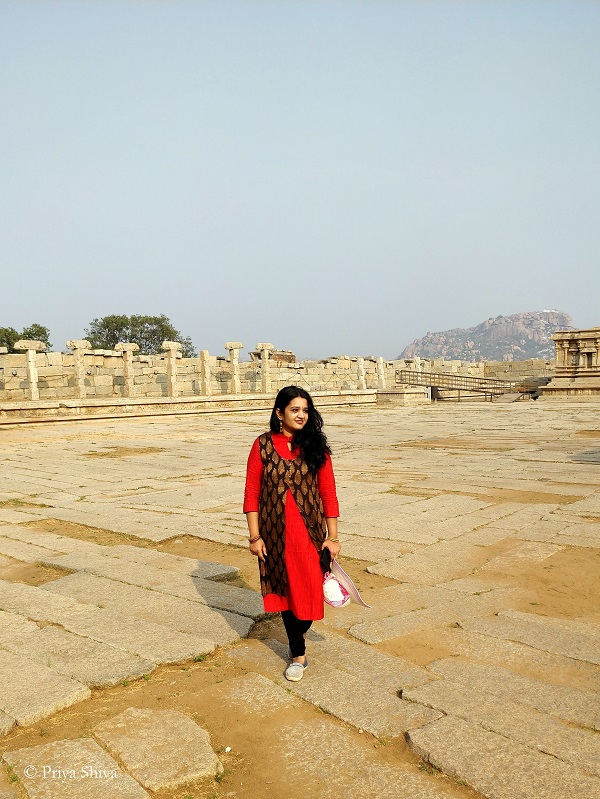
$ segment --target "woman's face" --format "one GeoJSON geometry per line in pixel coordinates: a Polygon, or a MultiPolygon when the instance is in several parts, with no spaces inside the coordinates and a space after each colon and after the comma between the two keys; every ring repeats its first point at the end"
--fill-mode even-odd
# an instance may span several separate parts
{"type": "Polygon", "coordinates": [[[309,410],[307,400],[301,397],[296,397],[287,405],[283,413],[278,409],[276,409],[277,416],[282,422],[283,432],[291,436],[295,432],[302,429],[305,425],[308,419],[309,410]]]}

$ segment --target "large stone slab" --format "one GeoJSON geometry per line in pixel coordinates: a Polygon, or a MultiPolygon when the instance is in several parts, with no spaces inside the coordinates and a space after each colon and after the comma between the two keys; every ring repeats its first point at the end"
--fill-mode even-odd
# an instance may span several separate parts
{"type": "Polygon", "coordinates": [[[356,535],[345,534],[343,544],[343,556],[346,557],[375,563],[381,561],[384,553],[386,557],[393,558],[410,552],[414,550],[415,546],[406,541],[395,541],[372,538],[367,538],[356,535]]]}
{"type": "Polygon", "coordinates": [[[12,767],[26,789],[29,799],[150,799],[149,794],[131,777],[122,771],[116,761],[111,757],[92,739],[61,740],[39,746],[6,752],[3,756],[4,761],[12,767]]]}
{"type": "Polygon", "coordinates": [[[56,557],[58,553],[55,551],[25,543],[0,535],[0,554],[28,563],[35,563],[52,557],[56,557]]]}
{"type": "Polygon", "coordinates": [[[223,768],[211,746],[209,734],[183,713],[173,710],[152,710],[136,708],[129,708],[120,714],[94,728],[94,735],[124,766],[130,774],[147,789],[154,791],[169,789],[174,790],[189,782],[214,777],[222,772],[223,768]]]}
{"type": "Polygon", "coordinates": [[[533,541],[529,541],[519,545],[513,550],[502,555],[499,555],[491,559],[480,568],[480,573],[489,572],[496,572],[502,574],[514,574],[523,571],[531,566],[544,560],[550,557],[563,549],[563,547],[547,543],[533,541]]]}
{"type": "Polygon", "coordinates": [[[403,698],[441,711],[447,715],[458,717],[527,746],[536,751],[544,752],[573,765],[589,773],[600,777],[600,742],[596,733],[566,725],[546,714],[518,703],[518,697],[513,701],[487,694],[474,693],[470,685],[452,683],[447,680],[438,680],[418,687],[406,689],[403,693],[403,698]]]}
{"type": "Polygon", "coordinates": [[[514,611],[503,611],[496,617],[489,619],[471,619],[464,625],[469,629],[489,635],[523,643],[548,652],[600,665],[600,625],[569,620],[555,619],[514,611]]]}
{"type": "MultiPolygon", "coordinates": [[[[402,735],[407,729],[424,724],[432,719],[431,711],[425,708],[415,711],[418,706],[405,702],[383,685],[377,673],[363,679],[343,670],[343,663],[334,668],[335,658],[325,659],[319,656],[324,652],[325,646],[314,649],[312,640],[307,647],[309,667],[303,680],[297,683],[286,683],[287,689],[335,717],[359,729],[363,729],[375,736],[390,738],[402,735]]],[[[255,649],[234,650],[231,655],[240,662],[262,672],[272,680],[280,679],[281,674],[287,663],[287,646],[272,640],[266,643],[258,658],[255,649]]],[[[401,679],[396,676],[395,683],[401,679]]]]}
{"type": "Polygon", "coordinates": [[[26,657],[7,651],[0,651],[0,709],[22,726],[26,726],[89,697],[91,692],[88,687],[76,681],[66,677],[26,657]]]}
{"type": "Polygon", "coordinates": [[[303,795],[325,799],[364,799],[451,799],[451,794],[445,790],[435,778],[417,771],[411,767],[381,762],[374,749],[361,746],[342,727],[334,726],[325,719],[314,719],[300,725],[288,724],[282,726],[278,738],[272,745],[273,753],[284,761],[293,784],[301,785],[303,795]]]}
{"type": "Polygon", "coordinates": [[[381,619],[400,614],[428,608],[454,598],[454,594],[447,589],[436,586],[416,586],[404,583],[388,586],[377,593],[377,600],[369,609],[352,603],[340,609],[331,609],[326,606],[324,623],[331,628],[347,630],[357,624],[381,619]]]}
{"type": "Polygon", "coordinates": [[[172,571],[182,574],[207,579],[225,579],[237,576],[240,572],[237,567],[165,553],[151,549],[126,545],[117,545],[109,548],[109,550],[102,553],[111,556],[138,563],[172,571]]]}
{"type": "Polygon", "coordinates": [[[263,600],[257,592],[157,568],[97,554],[73,553],[47,559],[48,564],[75,571],[83,571],[127,583],[151,589],[175,596],[255,618],[264,616],[263,600]]]}
{"type": "Polygon", "coordinates": [[[489,694],[511,700],[518,696],[519,702],[578,725],[600,730],[600,696],[568,687],[554,685],[517,674],[503,668],[478,664],[471,664],[451,659],[435,661],[430,667],[431,673],[440,675],[449,680],[469,686],[474,693],[489,694]]]}
{"type": "Polygon", "coordinates": [[[368,732],[376,737],[391,738],[402,736],[410,729],[421,726],[440,717],[440,713],[406,701],[389,693],[382,691],[379,686],[327,665],[310,660],[310,665],[303,680],[297,683],[291,683],[291,690],[297,695],[335,717],[357,728],[368,732]]]}
{"type": "Polygon", "coordinates": [[[411,633],[428,627],[437,627],[451,623],[462,623],[467,619],[495,612],[506,607],[513,592],[509,589],[500,589],[477,595],[469,595],[449,591],[445,600],[422,609],[389,616],[385,618],[354,625],[349,630],[350,635],[368,644],[374,644],[411,633]]]}
{"type": "Polygon", "coordinates": [[[247,616],[212,609],[205,605],[158,592],[81,572],[45,584],[43,589],[73,598],[80,602],[100,606],[114,612],[147,620],[180,631],[208,639],[219,645],[229,644],[247,635],[254,622],[247,616]]]}
{"type": "MultiPolygon", "coordinates": [[[[301,785],[303,796],[327,799],[364,799],[378,797],[385,799],[398,799],[403,796],[412,799],[451,799],[436,779],[404,765],[382,763],[370,737],[362,741],[328,715],[322,715],[317,719],[305,713],[293,722],[289,715],[302,713],[302,701],[289,690],[290,683],[285,683],[285,688],[258,674],[251,673],[240,677],[232,678],[209,688],[211,700],[219,702],[227,715],[251,730],[253,751],[269,752],[269,762],[277,763],[280,770],[275,774],[271,768],[268,780],[280,778],[280,796],[294,795],[294,786],[301,785]],[[272,726],[261,723],[265,716],[276,720],[275,733],[272,726]]],[[[252,649],[252,655],[256,656],[259,650],[249,642],[243,648],[252,649]]],[[[303,680],[310,680],[311,665],[303,680]]],[[[255,656],[254,663],[263,662],[255,656]]]]}
{"type": "Polygon", "coordinates": [[[420,585],[432,585],[467,576],[484,564],[488,557],[484,548],[475,544],[468,545],[462,537],[457,540],[435,543],[421,551],[402,556],[368,567],[367,571],[385,576],[405,582],[420,585]]]}
{"type": "Polygon", "coordinates": [[[27,527],[8,526],[0,529],[2,535],[9,538],[60,553],[80,552],[85,553],[100,553],[109,552],[113,547],[98,544],[81,539],[73,538],[69,536],[33,530],[27,527]]]}
{"type": "Polygon", "coordinates": [[[57,624],[74,633],[109,645],[157,664],[180,661],[213,651],[215,645],[212,641],[176,631],[142,619],[137,619],[80,603],[70,598],[54,594],[44,589],[21,584],[0,581],[0,605],[13,613],[24,615],[36,621],[47,621],[57,624]]]}
{"type": "Polygon", "coordinates": [[[379,687],[396,695],[406,687],[420,685],[431,680],[431,674],[426,669],[399,657],[388,655],[354,640],[338,635],[324,633],[320,630],[308,634],[308,649],[313,660],[343,671],[370,685],[379,687]]]}
{"type": "Polygon", "coordinates": [[[454,717],[446,717],[417,730],[410,731],[407,736],[411,746],[418,755],[446,773],[468,784],[488,799],[590,799],[600,797],[600,781],[595,777],[586,775],[580,770],[553,757],[533,750],[479,726],[454,717]]]}
{"type": "MultiPolygon", "coordinates": [[[[128,562],[138,563],[206,579],[228,579],[240,573],[236,567],[161,552],[140,546],[124,545],[103,545],[59,535],[29,530],[25,527],[17,527],[13,525],[0,527],[2,537],[10,538],[37,547],[42,547],[53,552],[37,552],[30,549],[30,554],[47,558],[61,554],[74,553],[120,558],[128,562]]],[[[2,545],[2,538],[0,538],[0,548],[2,545]]]]}
{"type": "Polygon", "coordinates": [[[577,688],[583,691],[600,694],[600,667],[588,663],[549,653],[517,642],[478,633],[472,630],[450,626],[435,629],[435,643],[450,655],[461,656],[476,663],[499,666],[554,684],[577,688]]]}
{"type": "Polygon", "coordinates": [[[221,698],[223,704],[233,705],[243,711],[243,713],[257,717],[257,723],[267,715],[271,716],[275,711],[287,709],[302,701],[277,685],[271,680],[257,673],[252,672],[242,676],[230,679],[211,687],[211,699],[221,698]]]}
{"type": "Polygon", "coordinates": [[[17,635],[5,627],[5,613],[0,618],[0,643],[5,649],[27,657],[62,674],[91,687],[104,687],[114,685],[124,679],[132,679],[151,672],[155,667],[154,663],[110,646],[75,634],[54,626],[46,626],[40,629],[35,623],[29,622],[27,631],[23,630],[17,635]]]}
{"type": "Polygon", "coordinates": [[[6,735],[12,730],[16,723],[16,720],[11,716],[7,714],[0,710],[0,736],[6,735]]]}

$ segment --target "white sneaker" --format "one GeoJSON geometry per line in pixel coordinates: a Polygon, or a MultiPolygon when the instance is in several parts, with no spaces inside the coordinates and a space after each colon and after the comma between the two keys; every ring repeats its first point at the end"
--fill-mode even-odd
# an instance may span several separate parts
{"type": "Polygon", "coordinates": [[[299,682],[303,677],[304,671],[308,666],[308,662],[306,658],[304,665],[297,662],[293,662],[286,668],[285,672],[285,676],[288,681],[299,682]]]}

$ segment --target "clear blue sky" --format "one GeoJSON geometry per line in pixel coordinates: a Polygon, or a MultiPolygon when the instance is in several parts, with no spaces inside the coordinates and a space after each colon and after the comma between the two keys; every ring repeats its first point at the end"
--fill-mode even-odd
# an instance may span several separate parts
{"type": "Polygon", "coordinates": [[[0,7],[0,268],[3,300],[0,325],[20,328],[35,321],[49,326],[55,349],[80,336],[92,318],[112,313],[164,314],[199,347],[221,355],[226,340],[242,340],[248,349],[265,340],[305,357],[348,353],[393,356],[428,331],[471,326],[491,316],[553,307],[568,312],[582,328],[600,324],[600,3],[595,0],[421,0],[415,1],[255,0],[67,0],[2,0],[0,7]]]}

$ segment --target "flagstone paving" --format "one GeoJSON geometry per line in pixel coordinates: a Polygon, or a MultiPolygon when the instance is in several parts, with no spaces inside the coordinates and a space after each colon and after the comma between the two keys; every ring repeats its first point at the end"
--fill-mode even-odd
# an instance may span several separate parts
{"type": "Polygon", "coordinates": [[[211,746],[209,734],[181,712],[168,710],[158,711],[136,708],[131,708],[94,728],[94,735],[142,786],[152,791],[177,788],[189,782],[215,777],[223,772],[223,767],[211,746]]]}
{"type": "MultiPolygon", "coordinates": [[[[71,711],[95,689],[150,674],[159,665],[200,659],[222,646],[242,675],[207,688],[226,722],[251,738],[252,753],[269,750],[280,765],[281,796],[300,783],[304,795],[356,799],[447,799],[464,795],[461,783],[492,799],[600,799],[600,614],[597,603],[553,610],[569,590],[560,585],[543,608],[532,594],[532,574],[542,575],[550,585],[562,558],[581,552],[589,564],[600,563],[600,495],[597,462],[583,456],[591,447],[584,431],[599,433],[597,404],[540,403],[439,405],[383,411],[370,408],[327,411],[325,422],[332,448],[342,512],[343,557],[353,557],[372,608],[329,609],[308,635],[309,668],[301,683],[285,683],[286,648],[276,640],[243,640],[264,614],[258,593],[240,585],[237,567],[159,551],[159,543],[186,536],[245,547],[247,535],[241,505],[247,451],[267,420],[263,412],[111,421],[92,420],[6,429],[0,463],[0,736],[70,707],[71,711]],[[405,738],[415,753],[459,782],[446,784],[411,764],[383,758],[377,747],[403,747],[405,738]],[[275,734],[261,727],[260,717],[269,712],[275,720],[275,734]],[[92,528],[112,535],[117,544],[99,544],[92,528]],[[304,707],[312,710],[299,725],[285,721],[304,707]],[[42,584],[26,584],[36,573],[42,584]]],[[[210,717],[201,727],[184,712],[131,707],[90,728],[93,736],[3,752],[20,781],[18,791],[0,775],[0,799],[132,798],[218,775],[221,766],[209,740],[210,717]],[[42,780],[24,774],[27,765],[43,768],[49,762],[68,770],[87,763],[118,775],[111,779],[42,780]]]]}

